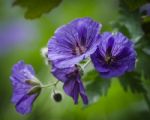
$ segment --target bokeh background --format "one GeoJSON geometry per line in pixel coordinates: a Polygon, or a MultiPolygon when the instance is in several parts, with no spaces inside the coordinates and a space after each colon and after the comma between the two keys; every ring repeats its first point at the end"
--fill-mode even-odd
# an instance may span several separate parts
{"type": "Polygon", "coordinates": [[[24,60],[25,63],[32,64],[35,69],[38,78],[44,83],[53,82],[57,80],[50,74],[50,68],[46,66],[43,58],[40,51],[42,48],[46,46],[48,41],[53,34],[56,28],[76,18],[83,17],[90,17],[97,21],[101,22],[103,25],[102,31],[115,31],[112,26],[112,23],[118,18],[119,14],[118,0],[63,0],[60,5],[49,13],[43,15],[39,18],[33,20],[29,20],[24,18],[24,13],[25,9],[17,6],[12,6],[13,0],[0,0],[0,120],[150,120],[150,115],[149,108],[142,94],[134,93],[134,94],[130,91],[124,91],[117,79],[118,78],[114,78],[108,91],[107,95],[101,96],[98,101],[88,106],[84,107],[80,99],[78,105],[74,105],[72,99],[64,94],[61,83],[57,89],[62,92],[63,96],[62,102],[58,103],[54,102],[51,96],[51,89],[44,89],[34,104],[32,113],[28,115],[23,116],[16,112],[14,106],[11,102],[12,88],[9,77],[11,73],[11,69],[13,65],[20,60],[24,60]]]}

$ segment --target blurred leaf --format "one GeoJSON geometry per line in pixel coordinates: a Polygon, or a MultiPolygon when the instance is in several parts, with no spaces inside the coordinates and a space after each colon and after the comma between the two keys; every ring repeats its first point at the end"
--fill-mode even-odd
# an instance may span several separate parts
{"type": "Polygon", "coordinates": [[[149,34],[150,36],[150,26],[149,28],[150,24],[150,16],[142,16],[142,21],[141,19],[142,27],[142,28],[145,34],[146,32],[147,36],[149,34]]]}
{"type": "Polygon", "coordinates": [[[125,4],[126,3],[130,10],[136,10],[137,9],[141,6],[150,1],[148,0],[124,0],[125,4]]]}
{"type": "Polygon", "coordinates": [[[112,27],[116,29],[115,31],[121,31],[122,33],[130,38],[132,37],[128,29],[124,24],[125,23],[119,22],[112,22],[112,27]]]}
{"type": "Polygon", "coordinates": [[[127,73],[124,75],[120,77],[120,82],[124,89],[126,91],[130,90],[134,93],[146,93],[146,91],[141,80],[141,75],[139,73],[135,72],[130,72],[128,73],[127,73]]]}
{"type": "Polygon", "coordinates": [[[114,22],[115,26],[114,27],[118,29],[118,31],[122,32],[126,35],[133,40],[135,41],[133,42],[138,42],[142,37],[144,34],[141,28],[141,19],[139,11],[133,11],[131,12],[128,8],[128,7],[125,3],[124,1],[126,0],[120,0],[120,5],[119,3],[120,8],[120,12],[119,10],[120,15],[117,21],[114,22]]]}
{"type": "Polygon", "coordinates": [[[150,16],[144,16],[142,17],[143,21],[144,22],[150,22],[150,16]]]}
{"type": "Polygon", "coordinates": [[[145,100],[147,103],[149,107],[150,110],[150,80],[144,80],[143,82],[144,86],[147,91],[147,94],[144,95],[145,100]]]}
{"type": "Polygon", "coordinates": [[[144,46],[143,49],[139,49],[137,50],[138,54],[137,69],[138,72],[143,74],[144,78],[150,80],[150,56],[147,52],[149,51],[146,49],[146,45],[144,49],[144,46]]]}
{"type": "Polygon", "coordinates": [[[88,82],[88,84],[86,86],[86,92],[88,96],[89,100],[89,103],[93,103],[98,101],[100,97],[100,96],[105,95],[107,95],[108,90],[111,84],[111,83],[110,79],[105,79],[101,78],[98,72],[94,70],[93,70],[89,72],[88,72],[84,78],[84,80],[88,82]]]}
{"type": "Polygon", "coordinates": [[[47,13],[59,5],[62,0],[14,0],[16,1],[12,4],[14,5],[18,5],[27,9],[27,11],[25,13],[25,18],[30,19],[34,19],[40,17],[43,13],[47,13]]]}

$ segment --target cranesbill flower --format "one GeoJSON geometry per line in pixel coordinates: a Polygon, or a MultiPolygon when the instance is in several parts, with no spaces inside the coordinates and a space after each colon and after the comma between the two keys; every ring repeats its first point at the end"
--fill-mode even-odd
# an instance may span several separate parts
{"type": "Polygon", "coordinates": [[[53,66],[52,73],[56,78],[64,83],[63,87],[66,94],[72,97],[74,101],[75,105],[76,104],[78,103],[78,99],[79,95],[80,95],[82,99],[84,104],[88,104],[88,99],[86,95],[84,87],[82,83],[81,78],[80,72],[78,68],[79,67],[60,68],[62,69],[54,67],[53,66]]]}
{"type": "Polygon", "coordinates": [[[48,57],[51,62],[55,61],[56,64],[58,68],[63,68],[70,67],[78,63],[89,56],[93,53],[94,53],[99,42],[99,38],[100,38],[99,34],[98,34],[101,28],[101,24],[98,23],[94,21],[90,18],[78,18],[80,19],[76,19],[69,23],[63,26],[62,26],[55,31],[55,35],[49,40],[48,47],[48,57]]]}
{"type": "Polygon", "coordinates": [[[13,88],[13,90],[12,103],[15,104],[17,112],[22,113],[20,114],[25,114],[30,113],[32,109],[32,105],[35,100],[38,96],[41,90],[41,84],[39,80],[34,76],[35,74],[35,73],[31,65],[28,65],[23,62],[24,61],[19,61],[18,63],[14,65],[12,71],[12,75],[10,77],[13,88]]]}
{"type": "Polygon", "coordinates": [[[107,78],[115,77],[123,75],[126,71],[127,72],[134,70],[135,66],[136,57],[136,53],[134,49],[134,45],[132,41],[131,41],[121,33],[116,33],[114,34],[107,32],[101,35],[100,43],[97,49],[94,54],[91,55],[91,58],[94,65],[97,71],[99,71],[102,77],[107,78]]]}

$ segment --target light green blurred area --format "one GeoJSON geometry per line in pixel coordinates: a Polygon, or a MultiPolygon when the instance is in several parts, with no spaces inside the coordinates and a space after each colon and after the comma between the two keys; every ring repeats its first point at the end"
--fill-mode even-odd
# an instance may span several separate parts
{"type": "Polygon", "coordinates": [[[19,7],[12,7],[12,0],[4,0],[0,2],[0,16],[1,14],[0,22],[4,21],[8,22],[20,20],[28,24],[32,24],[34,28],[36,33],[34,38],[30,41],[17,45],[10,51],[4,55],[0,56],[0,120],[149,120],[149,115],[148,108],[145,101],[143,100],[143,96],[139,94],[134,94],[130,92],[126,92],[121,88],[120,84],[117,79],[114,79],[108,92],[107,96],[102,96],[99,101],[94,104],[87,106],[83,106],[81,99],[78,105],[74,105],[73,100],[69,97],[65,95],[62,89],[62,84],[59,85],[59,89],[63,95],[63,102],[59,103],[54,102],[51,98],[51,93],[50,89],[44,89],[34,104],[32,113],[28,115],[24,116],[20,115],[15,111],[15,107],[10,103],[12,92],[12,87],[9,78],[13,64],[20,60],[24,60],[27,64],[32,64],[35,69],[37,76],[43,83],[52,82],[56,80],[50,73],[50,67],[46,66],[42,57],[40,53],[40,49],[45,46],[46,46],[48,41],[53,34],[56,29],[60,26],[67,23],[72,20],[81,17],[90,17],[97,21],[101,22],[103,25],[102,31],[112,31],[110,23],[116,20],[118,15],[118,4],[117,0],[63,0],[59,7],[56,8],[49,13],[44,15],[40,18],[35,20],[26,20],[23,18],[24,10],[19,7]]]}

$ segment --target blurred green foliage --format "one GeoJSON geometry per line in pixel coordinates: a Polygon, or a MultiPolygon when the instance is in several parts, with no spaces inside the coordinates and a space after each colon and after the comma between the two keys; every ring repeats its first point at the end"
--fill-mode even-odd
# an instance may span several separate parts
{"type": "Polygon", "coordinates": [[[25,18],[29,19],[33,19],[39,17],[44,13],[47,13],[48,12],[60,4],[61,0],[43,0],[45,1],[41,0],[17,0],[12,4],[15,5],[21,5],[19,6],[27,8],[27,10],[25,14],[25,18]]]}
{"type": "MultiPolygon", "coordinates": [[[[149,52],[149,37],[143,30],[141,26],[141,17],[138,8],[142,5],[144,0],[138,0],[135,5],[133,0],[91,0],[63,0],[58,7],[53,10],[48,14],[44,14],[38,19],[31,21],[27,20],[23,18],[24,11],[18,7],[12,7],[12,1],[8,0],[0,1],[0,14],[1,16],[0,23],[20,20],[26,23],[34,25],[37,32],[35,38],[25,43],[17,45],[12,50],[5,54],[0,56],[0,101],[1,99],[0,108],[0,119],[3,120],[62,120],[70,119],[71,120],[83,120],[81,119],[90,120],[149,120],[150,118],[149,108],[150,92],[150,86],[149,82],[150,78],[149,73],[149,61],[150,57],[148,53],[144,48],[149,52]],[[37,76],[43,83],[52,82],[56,80],[50,73],[50,68],[46,66],[42,57],[40,54],[40,49],[45,46],[46,46],[49,39],[53,34],[56,28],[76,18],[83,17],[87,16],[93,18],[93,19],[102,23],[103,27],[101,32],[108,31],[121,31],[131,39],[135,40],[138,57],[137,68],[134,73],[128,73],[123,76],[119,79],[115,78],[111,80],[105,80],[100,77],[98,73],[92,70],[92,66],[88,66],[87,70],[84,77],[84,81],[86,86],[86,89],[92,104],[88,106],[83,106],[81,100],[79,105],[74,105],[72,99],[64,94],[62,103],[55,103],[51,98],[51,89],[44,89],[34,105],[32,113],[26,116],[19,115],[15,110],[14,106],[10,102],[12,93],[12,89],[9,78],[11,71],[12,66],[19,60],[24,60],[27,64],[32,64],[35,69],[37,76]]],[[[40,9],[40,7],[36,7],[35,9],[30,9],[33,7],[28,7],[30,12],[25,14],[27,18],[33,18],[39,16],[47,11],[51,5],[47,7],[41,7],[45,9],[40,9]],[[38,9],[39,9],[38,13],[33,11],[38,9]]],[[[58,89],[64,93],[62,89],[62,84],[59,84],[58,89]]],[[[26,4],[25,7],[32,5],[32,2],[28,2],[30,4],[26,4]]],[[[37,1],[35,5],[40,6],[37,1]]],[[[21,1],[27,2],[22,0],[17,0],[18,2],[21,1]]],[[[23,7],[25,5],[19,4],[23,7]]]]}

